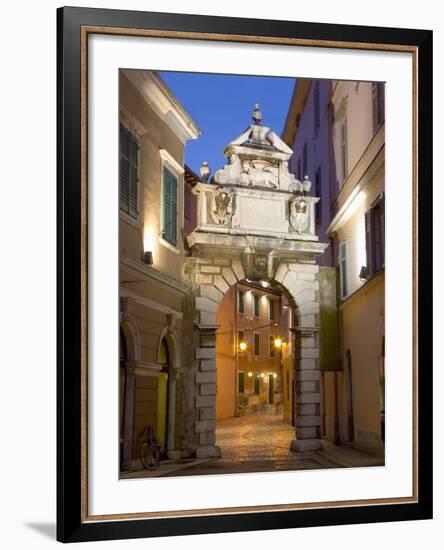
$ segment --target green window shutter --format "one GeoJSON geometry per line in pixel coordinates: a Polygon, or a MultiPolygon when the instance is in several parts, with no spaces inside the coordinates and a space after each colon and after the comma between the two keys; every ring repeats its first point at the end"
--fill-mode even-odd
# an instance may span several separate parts
{"type": "Polygon", "coordinates": [[[138,204],[138,154],[139,148],[137,138],[124,126],[120,124],[120,140],[119,138],[120,148],[119,177],[120,205],[120,209],[135,218],[137,218],[138,212],[137,206],[138,204]]]}
{"type": "Polygon", "coordinates": [[[130,179],[130,162],[129,139],[129,131],[122,125],[120,125],[120,140],[119,138],[120,146],[119,180],[120,194],[120,208],[127,213],[129,213],[129,201],[130,179]]]}
{"type": "Polygon", "coordinates": [[[371,210],[368,210],[365,214],[365,227],[366,249],[366,258],[368,274],[372,275],[374,271],[373,258],[373,246],[371,216],[371,210]]]}
{"type": "Polygon", "coordinates": [[[163,238],[175,247],[177,244],[177,179],[164,165],[163,172],[163,238]]]}
{"type": "Polygon", "coordinates": [[[130,135],[130,142],[129,146],[130,152],[130,177],[129,200],[129,214],[134,217],[137,217],[138,213],[138,173],[139,171],[138,166],[139,148],[137,139],[132,135],[130,135]]]}

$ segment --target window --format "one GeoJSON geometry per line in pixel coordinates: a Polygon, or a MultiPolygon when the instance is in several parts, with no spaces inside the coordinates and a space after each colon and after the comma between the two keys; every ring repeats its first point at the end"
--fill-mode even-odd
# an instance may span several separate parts
{"type": "Polygon", "coordinates": [[[340,126],[340,158],[341,168],[342,184],[343,184],[348,175],[348,167],[347,144],[347,122],[345,119],[340,126]]]}
{"type": "Polygon", "coordinates": [[[259,317],[260,315],[260,296],[255,294],[253,295],[254,301],[254,315],[255,317],[259,317]]]}
{"type": "Polygon", "coordinates": [[[382,197],[366,212],[365,217],[366,249],[366,256],[368,277],[374,275],[381,271],[384,267],[385,258],[384,235],[384,197],[382,197]]]}
{"type": "Polygon", "coordinates": [[[315,174],[315,197],[319,197],[319,201],[315,204],[315,220],[318,224],[321,220],[321,211],[322,189],[321,170],[321,166],[319,166],[315,174]]]}
{"type": "Polygon", "coordinates": [[[275,320],[275,302],[273,299],[269,298],[268,299],[269,317],[270,322],[275,320]]]}
{"type": "Polygon", "coordinates": [[[258,333],[254,333],[254,354],[255,356],[259,356],[260,354],[260,334],[258,333]]]}
{"type": "Polygon", "coordinates": [[[239,371],[238,374],[238,392],[239,394],[243,394],[245,390],[245,373],[241,371],[239,371]]]}
{"type": "Polygon", "coordinates": [[[245,337],[244,332],[243,330],[239,330],[238,333],[238,345],[242,342],[246,341],[244,339],[245,337]]]}
{"type": "Polygon", "coordinates": [[[255,374],[254,381],[254,393],[255,395],[259,395],[260,393],[261,380],[259,374],[255,374]]]}
{"type": "Polygon", "coordinates": [[[345,299],[348,295],[348,276],[347,269],[348,271],[347,250],[347,241],[341,241],[339,244],[339,265],[340,283],[341,299],[345,299]]]}
{"type": "Polygon", "coordinates": [[[300,179],[304,178],[308,173],[308,160],[307,143],[305,142],[303,147],[302,160],[302,172],[301,177],[300,179]]]}
{"type": "Polygon", "coordinates": [[[245,292],[243,291],[239,291],[238,296],[238,312],[243,314],[245,311],[245,292]]]}
{"type": "Polygon", "coordinates": [[[320,87],[319,82],[318,80],[315,84],[314,93],[314,129],[315,133],[317,133],[320,127],[320,87]]]}
{"type": "Polygon", "coordinates": [[[269,340],[269,357],[274,359],[275,355],[274,336],[270,335],[269,340]]]}
{"type": "Polygon", "coordinates": [[[177,177],[164,165],[163,168],[163,204],[162,235],[163,239],[173,246],[177,246],[177,203],[178,181],[177,177]]]}
{"type": "Polygon", "coordinates": [[[374,134],[385,119],[385,106],[384,87],[384,83],[379,82],[375,83],[372,83],[372,102],[373,124],[373,128],[374,134]]]}
{"type": "Polygon", "coordinates": [[[120,209],[137,220],[138,212],[138,185],[139,173],[138,162],[139,150],[138,139],[124,126],[120,123],[119,140],[120,147],[119,176],[120,202],[120,209]]]}

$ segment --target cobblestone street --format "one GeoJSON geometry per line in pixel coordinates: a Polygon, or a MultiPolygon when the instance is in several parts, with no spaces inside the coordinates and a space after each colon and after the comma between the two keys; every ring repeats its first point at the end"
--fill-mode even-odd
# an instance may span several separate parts
{"type": "Polygon", "coordinates": [[[152,472],[144,470],[124,474],[122,478],[153,477],[165,477],[191,475],[204,475],[297,470],[373,466],[383,465],[383,459],[350,448],[338,447],[331,445],[318,452],[292,453],[289,450],[291,440],[295,437],[295,428],[284,422],[281,416],[270,414],[271,410],[260,414],[254,414],[218,421],[216,432],[217,444],[221,450],[221,459],[184,460],[179,462],[163,461],[159,470],[152,472]]]}
{"type": "Polygon", "coordinates": [[[219,420],[217,424],[216,435],[217,444],[221,449],[223,461],[240,461],[264,459],[280,459],[292,456],[289,450],[290,442],[295,436],[294,427],[282,421],[282,415],[264,414],[252,414],[224,420],[219,420]]]}

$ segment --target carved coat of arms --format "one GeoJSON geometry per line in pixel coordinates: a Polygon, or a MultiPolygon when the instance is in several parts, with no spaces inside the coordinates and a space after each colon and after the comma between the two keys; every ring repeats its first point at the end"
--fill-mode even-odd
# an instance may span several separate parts
{"type": "Polygon", "coordinates": [[[304,197],[297,197],[291,202],[290,209],[290,222],[292,226],[297,233],[303,233],[308,230],[309,222],[309,207],[308,203],[304,197]]]}
{"type": "Polygon", "coordinates": [[[231,220],[233,212],[233,203],[232,194],[224,189],[218,189],[213,193],[211,203],[211,216],[214,222],[218,225],[228,225],[231,220]]]}

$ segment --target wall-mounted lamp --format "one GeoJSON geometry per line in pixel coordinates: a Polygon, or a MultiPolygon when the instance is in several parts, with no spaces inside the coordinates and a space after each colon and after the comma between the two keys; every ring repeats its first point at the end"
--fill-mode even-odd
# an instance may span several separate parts
{"type": "Polygon", "coordinates": [[[359,279],[363,282],[367,281],[367,280],[369,276],[369,271],[367,267],[368,266],[362,266],[359,275],[359,279]]]}
{"type": "Polygon", "coordinates": [[[239,344],[239,350],[242,352],[246,351],[247,347],[247,346],[246,342],[242,341],[239,344]]]}
{"type": "Polygon", "coordinates": [[[275,372],[273,375],[274,380],[275,379],[277,378],[277,374],[275,372]]]}
{"type": "Polygon", "coordinates": [[[153,255],[152,251],[145,251],[143,254],[142,258],[143,262],[147,264],[148,265],[152,265],[153,263],[153,255]]]}
{"type": "Polygon", "coordinates": [[[253,374],[250,370],[248,373],[248,377],[250,377],[250,379],[253,375],[253,374]]]}
{"type": "Polygon", "coordinates": [[[264,372],[263,374],[262,372],[260,375],[261,378],[264,378],[265,376],[264,372]]]}

